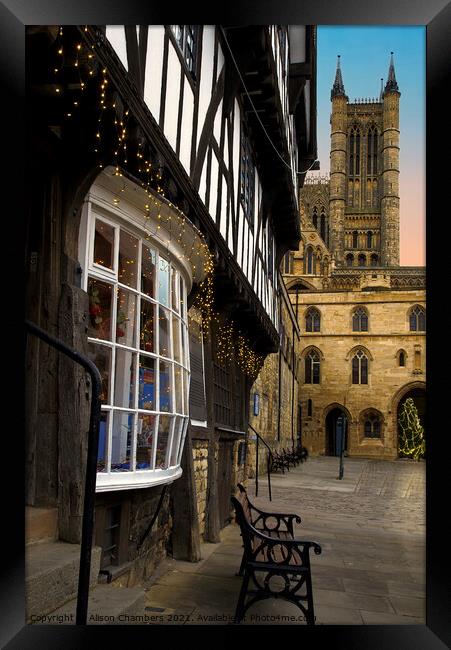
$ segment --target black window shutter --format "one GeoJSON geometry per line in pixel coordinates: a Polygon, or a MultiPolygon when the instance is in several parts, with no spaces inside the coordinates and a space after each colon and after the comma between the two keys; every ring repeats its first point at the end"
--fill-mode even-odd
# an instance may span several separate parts
{"type": "Polygon", "coordinates": [[[190,338],[190,364],[191,370],[190,393],[190,418],[197,420],[204,421],[207,419],[206,400],[204,385],[204,371],[202,353],[202,341],[200,338],[199,331],[190,331],[189,340],[190,338]]]}

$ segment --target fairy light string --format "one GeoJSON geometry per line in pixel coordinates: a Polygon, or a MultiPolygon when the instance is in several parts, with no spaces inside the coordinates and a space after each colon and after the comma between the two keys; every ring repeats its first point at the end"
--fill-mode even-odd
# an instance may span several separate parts
{"type": "MultiPolygon", "coordinates": [[[[227,364],[235,360],[236,365],[248,376],[255,379],[263,364],[264,356],[255,352],[249,340],[232,319],[222,321],[219,313],[214,306],[214,258],[209,250],[203,234],[181,211],[178,207],[166,199],[171,211],[162,216],[162,204],[153,192],[165,198],[162,174],[159,167],[152,162],[150,154],[150,144],[143,139],[137,138],[135,153],[131,155],[129,144],[129,127],[130,109],[126,105],[118,106],[119,98],[113,87],[106,68],[97,55],[94,44],[90,47],[82,42],[75,42],[73,58],[65,57],[64,31],[63,26],[59,26],[55,45],[57,58],[53,67],[56,80],[55,90],[59,94],[63,89],[62,68],[69,69],[71,60],[78,81],[78,94],[73,95],[72,107],[79,108],[89,86],[97,84],[98,107],[97,122],[94,128],[93,151],[98,157],[98,168],[103,169],[105,160],[111,159],[105,146],[111,143],[111,138],[104,137],[105,129],[115,134],[112,152],[113,157],[114,177],[123,178],[123,169],[133,174],[135,167],[141,180],[141,187],[145,195],[141,208],[145,224],[146,239],[159,241],[170,259],[174,243],[181,252],[177,256],[179,260],[190,261],[194,273],[202,268],[203,278],[199,284],[193,305],[201,314],[200,336],[206,339],[211,335],[212,325],[216,325],[216,357],[221,364],[227,364]],[[187,241],[187,224],[193,235],[192,241],[187,241]],[[81,70],[87,70],[86,79],[81,70]]],[[[123,180],[122,187],[114,193],[113,206],[119,206],[127,187],[123,180]]],[[[66,117],[72,117],[71,110],[67,110],[66,117]]],[[[88,26],[84,26],[83,32],[88,32],[88,26]]]]}

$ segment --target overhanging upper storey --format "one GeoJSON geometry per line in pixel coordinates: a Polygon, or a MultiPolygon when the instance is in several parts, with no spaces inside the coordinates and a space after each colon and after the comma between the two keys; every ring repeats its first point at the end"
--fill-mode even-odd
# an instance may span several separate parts
{"type": "Polygon", "coordinates": [[[229,68],[228,88],[231,97],[238,86],[256,153],[257,162],[265,188],[266,201],[271,213],[277,240],[279,257],[288,249],[296,249],[300,239],[298,188],[303,182],[306,170],[316,160],[316,51],[315,28],[310,26],[263,25],[259,26],[227,26],[223,30],[227,43],[226,52],[235,64],[229,68]]]}

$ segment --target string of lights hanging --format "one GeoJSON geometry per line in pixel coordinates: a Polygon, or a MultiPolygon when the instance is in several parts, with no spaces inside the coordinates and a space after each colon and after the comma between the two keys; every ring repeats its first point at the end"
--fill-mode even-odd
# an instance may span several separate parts
{"type": "MultiPolygon", "coordinates": [[[[93,128],[92,152],[97,156],[99,169],[105,168],[105,160],[113,160],[113,176],[124,179],[123,171],[138,177],[145,194],[141,208],[145,221],[145,232],[148,239],[157,239],[169,251],[175,242],[182,252],[177,258],[190,262],[194,272],[202,267],[204,277],[198,285],[194,306],[201,312],[201,327],[200,336],[207,338],[210,334],[213,322],[217,324],[216,357],[220,363],[226,364],[235,359],[238,366],[248,377],[255,378],[263,365],[264,357],[253,350],[247,337],[232,320],[221,323],[219,314],[214,307],[214,258],[209,250],[203,234],[186,216],[180,209],[165,197],[161,171],[146,151],[151,152],[150,144],[140,138],[130,141],[130,131],[129,127],[130,111],[114,86],[106,68],[102,66],[94,45],[89,46],[82,42],[77,42],[71,53],[64,41],[64,28],[60,25],[55,42],[56,60],[54,66],[54,73],[56,77],[55,92],[60,96],[64,94],[64,72],[77,71],[78,89],[71,83],[71,110],[65,109],[64,115],[66,119],[71,119],[75,110],[80,107],[95,83],[97,88],[97,121],[93,128]],[[187,240],[187,223],[194,234],[191,244],[187,240]],[[168,205],[172,209],[162,214],[162,203],[168,205]],[[112,139],[110,133],[116,134],[112,139]],[[132,152],[133,145],[137,149],[132,152]]],[[[130,190],[124,180],[122,186],[114,193],[113,204],[117,208],[130,190]]],[[[88,26],[84,26],[84,31],[88,32],[88,26]]]]}

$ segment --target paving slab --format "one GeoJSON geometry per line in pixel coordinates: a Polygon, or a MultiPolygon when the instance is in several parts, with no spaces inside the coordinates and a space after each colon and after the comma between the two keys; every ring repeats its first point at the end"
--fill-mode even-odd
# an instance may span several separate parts
{"type": "MultiPolygon", "coordinates": [[[[284,474],[272,474],[272,502],[268,497],[267,485],[261,478],[257,497],[255,497],[255,482],[248,480],[249,497],[263,510],[301,514],[302,522],[296,529],[297,538],[315,540],[322,545],[322,555],[311,557],[316,623],[326,625],[425,624],[425,464],[394,461],[380,461],[346,458],[344,481],[338,481],[338,458],[313,458],[284,474]]],[[[178,624],[199,625],[224,624],[232,619],[242,581],[236,574],[242,554],[242,545],[238,526],[234,523],[221,530],[221,543],[202,546],[203,559],[194,565],[168,560],[166,573],[160,576],[147,592],[147,605],[180,614],[178,624]]],[[[269,599],[254,604],[248,611],[244,624],[306,624],[296,606],[280,599],[269,599]]]]}

